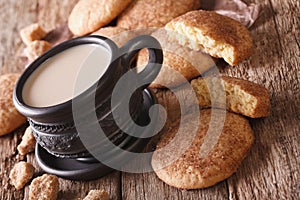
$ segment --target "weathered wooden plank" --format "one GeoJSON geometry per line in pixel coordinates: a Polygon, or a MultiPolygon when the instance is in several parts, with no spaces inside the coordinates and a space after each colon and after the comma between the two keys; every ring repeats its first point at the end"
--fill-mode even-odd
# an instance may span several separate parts
{"type": "MultiPolygon", "coordinates": [[[[103,189],[107,191],[110,195],[112,200],[113,199],[119,199],[119,195],[120,187],[119,189],[120,172],[114,172],[111,173],[104,177],[95,180],[89,181],[74,181],[66,180],[61,178],[59,179],[60,183],[60,191],[58,196],[58,200],[64,200],[83,199],[91,189],[103,189]]],[[[38,165],[35,158],[33,153],[28,155],[27,156],[27,161],[33,164],[36,169],[36,173],[35,176],[40,176],[43,172],[38,165]]],[[[29,187],[25,187],[24,199],[28,199],[29,191],[29,187]]]]}
{"type": "Polygon", "coordinates": [[[14,163],[18,161],[24,159],[20,157],[17,157],[17,148],[16,144],[20,141],[24,131],[25,131],[25,126],[22,126],[12,134],[0,137],[0,180],[1,184],[0,195],[0,199],[10,200],[13,199],[23,199],[24,195],[22,189],[21,191],[17,191],[14,187],[9,184],[9,175],[10,171],[14,165],[14,163]]]}
{"type": "Polygon", "coordinates": [[[184,199],[191,200],[206,199],[210,200],[221,199],[227,199],[228,197],[227,185],[226,182],[222,182],[210,188],[199,190],[189,190],[191,191],[184,190],[180,190],[173,187],[169,186],[161,181],[153,172],[149,173],[138,174],[128,173],[122,173],[122,199],[126,200],[137,199],[135,200],[150,199],[165,199],[180,200],[184,199]]]}
{"type": "Polygon", "coordinates": [[[253,28],[252,33],[256,45],[255,52],[251,59],[242,65],[235,68],[225,68],[224,73],[228,75],[244,78],[264,85],[270,90],[271,96],[272,112],[271,116],[265,119],[250,120],[252,126],[256,137],[253,148],[244,162],[235,175],[228,179],[228,183],[230,194],[230,199],[296,199],[300,197],[299,188],[300,188],[299,181],[299,152],[300,146],[298,133],[299,134],[300,113],[299,106],[300,101],[299,94],[300,76],[299,43],[295,40],[299,39],[299,14],[300,12],[299,1],[289,1],[256,1],[256,3],[262,3],[264,8],[262,15],[253,28]]]}

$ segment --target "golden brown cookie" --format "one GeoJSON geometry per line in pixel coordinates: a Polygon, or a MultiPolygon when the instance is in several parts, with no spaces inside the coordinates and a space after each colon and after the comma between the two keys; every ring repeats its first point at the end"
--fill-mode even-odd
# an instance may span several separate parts
{"type": "Polygon", "coordinates": [[[117,45],[117,46],[121,47],[122,46],[128,41],[135,36],[135,33],[132,31],[127,31],[126,29],[119,27],[113,27],[109,26],[111,27],[105,27],[101,28],[98,30],[92,33],[91,35],[98,35],[106,37],[114,41],[117,45]]]}
{"type": "Polygon", "coordinates": [[[72,11],[69,17],[68,24],[70,30],[76,35],[81,36],[93,32],[109,23],[123,11],[132,0],[112,0],[108,1],[102,0],[80,0],[75,6],[72,11]]]}
{"type": "Polygon", "coordinates": [[[173,37],[177,39],[182,45],[186,45],[195,50],[202,50],[214,57],[218,58],[222,58],[228,63],[233,66],[238,64],[252,54],[254,46],[251,35],[247,28],[237,21],[225,16],[215,13],[217,12],[211,11],[198,10],[189,12],[170,21],[165,27],[166,29],[174,32],[173,37]]]}
{"type": "MultiPolygon", "coordinates": [[[[182,111],[184,115],[185,114],[193,112],[194,108],[199,110],[199,106],[195,107],[196,104],[197,106],[197,99],[196,94],[193,93],[193,88],[192,90],[191,86],[186,85],[182,85],[182,86],[172,89],[174,91],[172,91],[168,89],[152,89],[152,91],[156,97],[158,104],[162,105],[164,108],[166,112],[167,118],[167,123],[172,123],[180,118],[182,111]],[[194,99],[191,99],[192,95],[194,95],[194,99]]],[[[161,117],[160,114],[159,117],[161,117]]]]}
{"type": "Polygon", "coordinates": [[[108,27],[104,27],[92,33],[91,35],[98,35],[106,37],[112,40],[120,47],[121,47],[127,42],[133,38],[140,35],[149,35],[154,31],[157,29],[151,29],[143,30],[145,29],[137,30],[128,30],[124,28],[120,27],[114,27],[110,26],[108,27]]]}
{"type": "Polygon", "coordinates": [[[212,107],[212,96],[214,100],[214,107],[220,107],[224,106],[224,101],[220,98],[222,94],[226,94],[226,102],[226,108],[230,111],[244,115],[252,118],[267,117],[270,113],[270,98],[268,90],[264,87],[258,84],[249,81],[231,77],[224,77],[220,78],[214,77],[201,78],[195,79],[190,82],[197,96],[199,105],[202,107],[212,107]],[[223,88],[218,89],[218,85],[223,88]]]}
{"type": "Polygon", "coordinates": [[[127,29],[121,27],[117,27],[109,26],[108,27],[104,27],[99,29],[91,34],[92,35],[98,35],[103,36],[109,38],[111,38],[121,33],[122,32],[126,31],[127,29]]]}
{"type": "Polygon", "coordinates": [[[185,13],[189,11],[198,9],[200,6],[200,0],[162,0],[158,1],[148,0],[134,0],[128,7],[120,16],[117,21],[117,25],[129,29],[137,29],[151,27],[161,27],[174,18],[185,13]]]}
{"type": "MultiPolygon", "coordinates": [[[[197,77],[215,65],[214,60],[208,55],[200,51],[195,51],[189,48],[183,46],[179,44],[175,41],[170,39],[166,30],[162,28],[156,31],[151,35],[159,41],[162,47],[163,51],[163,64],[159,74],[154,81],[150,85],[151,88],[164,88],[162,87],[172,88],[189,81],[192,79],[197,77]]],[[[147,50],[143,49],[139,54],[137,59],[137,63],[138,71],[141,71],[148,61],[148,55],[147,50]]]]}
{"type": "Polygon", "coordinates": [[[13,103],[13,92],[16,82],[18,79],[20,75],[18,74],[6,74],[0,76],[0,136],[7,134],[14,130],[18,127],[26,122],[26,118],[17,111],[13,103]]]}
{"type": "Polygon", "coordinates": [[[152,158],[152,166],[157,176],[167,184],[182,189],[196,189],[209,187],[229,177],[235,172],[250,149],[253,143],[254,138],[253,133],[248,121],[243,116],[220,110],[214,110],[209,109],[200,111],[200,119],[196,118],[192,115],[188,115],[181,127],[183,130],[181,135],[177,133],[179,123],[163,133],[152,158]],[[211,118],[213,111],[215,115],[214,119],[218,118],[220,114],[225,116],[224,127],[220,129],[223,124],[215,123],[211,123],[211,118]],[[204,143],[209,144],[213,144],[206,153],[201,153],[204,143]],[[191,137],[191,130],[196,130],[195,137],[191,137]],[[184,149],[180,149],[184,146],[188,147],[184,149]],[[188,139],[191,143],[186,143],[188,139]],[[208,130],[210,131],[208,135],[208,130]]]}

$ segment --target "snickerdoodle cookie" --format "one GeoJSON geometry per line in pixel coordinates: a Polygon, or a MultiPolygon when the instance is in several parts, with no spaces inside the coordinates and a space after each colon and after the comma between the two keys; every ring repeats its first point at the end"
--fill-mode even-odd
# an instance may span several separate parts
{"type": "Polygon", "coordinates": [[[183,14],[189,11],[198,9],[200,6],[200,0],[162,0],[158,1],[148,0],[134,0],[125,10],[119,17],[118,20],[117,25],[128,29],[135,29],[151,27],[161,27],[174,18],[183,14]]]}
{"type": "MultiPolygon", "coordinates": [[[[162,47],[163,51],[163,64],[160,72],[156,78],[151,84],[150,87],[155,88],[168,88],[175,87],[179,85],[189,81],[192,79],[197,77],[211,68],[215,65],[215,61],[212,57],[205,53],[201,51],[196,51],[181,45],[176,41],[172,40],[169,36],[168,32],[163,28],[161,28],[150,34],[157,39],[160,43],[162,47]]],[[[146,64],[148,60],[148,53],[144,48],[139,54],[137,60],[137,65],[138,71],[141,71],[146,64]]]]}
{"type": "Polygon", "coordinates": [[[108,1],[102,0],[80,0],[75,6],[72,11],[69,17],[68,24],[70,30],[76,35],[81,36],[93,32],[109,23],[123,11],[132,0],[112,0],[108,1]]]}
{"type": "Polygon", "coordinates": [[[236,78],[232,77],[226,77],[224,76],[219,78],[217,77],[212,77],[200,78],[192,80],[191,84],[197,96],[198,102],[201,107],[217,107],[221,108],[223,105],[228,110],[232,112],[239,113],[246,116],[253,118],[265,117],[270,114],[270,98],[268,90],[264,87],[258,84],[249,81],[236,78]],[[221,99],[223,92],[224,100],[221,99]],[[212,97],[214,102],[212,106],[212,97]]]}
{"type": "Polygon", "coordinates": [[[182,130],[181,134],[178,133],[179,123],[166,131],[162,136],[152,157],[152,166],[157,176],[167,184],[182,189],[196,189],[209,187],[229,177],[236,171],[252,145],[254,138],[252,130],[247,119],[242,116],[221,110],[206,109],[201,111],[200,118],[196,118],[192,115],[188,116],[181,126],[182,130]],[[222,118],[222,115],[225,119],[222,124],[212,122],[218,118],[222,118]],[[192,130],[196,130],[196,134],[191,134],[192,130]],[[187,143],[188,139],[191,142],[187,143]],[[186,147],[185,150],[181,148],[186,147]]]}
{"type": "Polygon", "coordinates": [[[217,12],[211,11],[198,10],[196,11],[192,11],[178,17],[166,24],[165,28],[173,32],[173,36],[183,45],[186,45],[195,50],[202,50],[214,57],[219,58],[223,58],[228,63],[233,66],[238,64],[250,56],[253,51],[253,42],[249,30],[239,22],[225,16],[215,13],[217,12]]]}

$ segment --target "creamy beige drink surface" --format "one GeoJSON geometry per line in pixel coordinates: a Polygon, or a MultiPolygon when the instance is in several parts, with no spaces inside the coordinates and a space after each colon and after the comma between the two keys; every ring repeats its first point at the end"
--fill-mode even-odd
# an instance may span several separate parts
{"type": "Polygon", "coordinates": [[[43,63],[29,78],[25,83],[22,95],[25,103],[31,106],[38,107],[44,107],[56,105],[67,101],[78,95],[87,89],[99,80],[99,79],[105,72],[110,62],[111,56],[109,52],[103,47],[99,45],[84,44],[84,45],[75,46],[56,55],[43,63]],[[78,77],[80,78],[78,82],[78,77]]]}

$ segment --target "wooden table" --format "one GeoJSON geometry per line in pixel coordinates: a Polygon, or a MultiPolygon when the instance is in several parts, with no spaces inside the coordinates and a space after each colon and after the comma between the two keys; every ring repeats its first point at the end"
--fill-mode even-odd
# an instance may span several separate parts
{"type": "MultiPolygon", "coordinates": [[[[176,189],[165,184],[157,178],[154,173],[135,174],[115,172],[97,180],[88,182],[71,181],[60,179],[61,189],[58,199],[74,199],[84,197],[90,189],[100,188],[105,189],[110,193],[112,199],[147,199],[151,200],[164,199],[300,199],[300,193],[300,69],[300,0],[246,0],[247,3],[255,2],[263,4],[263,13],[251,29],[256,48],[254,54],[250,59],[236,67],[228,67],[222,68],[221,72],[228,75],[243,78],[263,85],[269,89],[271,93],[272,112],[270,117],[263,119],[250,120],[255,134],[255,142],[248,156],[234,175],[228,179],[208,189],[188,191],[176,189]]],[[[77,0],[0,0],[0,66],[1,74],[12,72],[21,72],[24,68],[22,57],[24,46],[19,36],[19,30],[27,25],[39,21],[48,31],[66,21],[69,13],[77,0]]],[[[0,180],[2,184],[0,190],[0,199],[28,199],[29,186],[27,185],[24,190],[17,191],[9,183],[8,175],[15,162],[21,160],[32,162],[41,174],[41,169],[37,166],[33,153],[24,157],[18,156],[16,148],[25,129],[24,125],[12,133],[0,138],[0,180]]]]}

